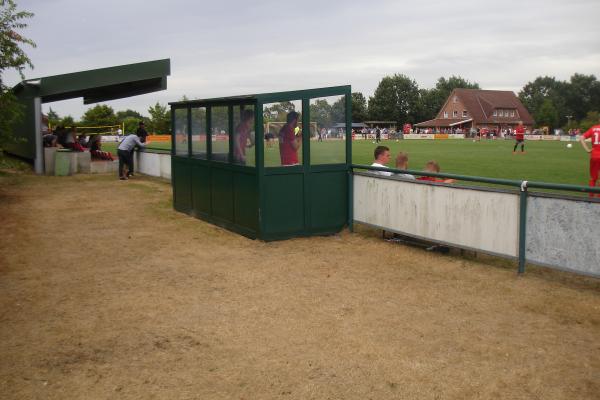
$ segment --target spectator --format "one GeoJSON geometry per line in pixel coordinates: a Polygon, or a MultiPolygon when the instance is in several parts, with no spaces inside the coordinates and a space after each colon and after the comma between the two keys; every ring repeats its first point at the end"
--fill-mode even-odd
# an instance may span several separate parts
{"type": "Polygon", "coordinates": [[[80,134],[77,140],[77,141],[83,148],[88,147],[88,139],[85,134],[80,134]]]}
{"type": "Polygon", "coordinates": [[[65,135],[65,142],[64,147],[72,150],[78,152],[83,152],[84,150],[83,146],[81,146],[77,140],[77,134],[76,127],[72,126],[70,130],[71,131],[66,132],[65,135]]]}
{"type": "MultiPolygon", "coordinates": [[[[439,165],[436,161],[432,160],[427,162],[424,171],[429,172],[436,173],[440,173],[441,170],[439,165]]],[[[430,176],[424,176],[417,178],[417,180],[426,181],[438,182],[449,183],[453,183],[456,181],[453,179],[448,179],[438,178],[430,176]]]]}
{"type": "Polygon", "coordinates": [[[145,125],[143,121],[140,121],[136,133],[140,140],[140,142],[145,143],[147,138],[148,134],[145,128],[145,125]]]}
{"type": "Polygon", "coordinates": [[[48,133],[43,135],[43,146],[46,147],[57,147],[57,142],[58,138],[57,135],[52,132],[48,133]]]}
{"type": "MultiPolygon", "coordinates": [[[[407,170],[408,168],[408,154],[406,153],[400,152],[397,156],[395,162],[397,170],[398,169],[403,170],[407,170]]],[[[414,175],[410,174],[402,173],[397,173],[396,176],[407,179],[415,180],[416,179],[414,175]]]]}
{"type": "MultiPolygon", "coordinates": [[[[390,156],[390,151],[388,147],[384,146],[377,146],[374,151],[374,162],[370,165],[374,167],[384,168],[388,168],[386,164],[389,162],[390,156]]],[[[393,174],[392,172],[382,171],[372,171],[374,174],[386,176],[392,176],[393,174]]]]}
{"type": "Polygon", "coordinates": [[[129,176],[134,176],[132,171],[133,167],[133,149],[137,146],[142,148],[146,145],[140,141],[139,137],[135,134],[130,134],[124,138],[121,142],[118,147],[119,167],[119,180],[127,180],[129,176]]]}
{"type": "Polygon", "coordinates": [[[101,146],[101,135],[91,135],[88,142],[92,160],[100,160],[113,161],[114,159],[111,153],[102,151],[101,146]]]}
{"type": "Polygon", "coordinates": [[[251,131],[253,126],[254,114],[253,110],[249,109],[241,111],[241,120],[234,132],[234,162],[245,165],[246,163],[246,149],[252,146],[252,143],[249,144],[249,139],[251,139],[251,131]]]}

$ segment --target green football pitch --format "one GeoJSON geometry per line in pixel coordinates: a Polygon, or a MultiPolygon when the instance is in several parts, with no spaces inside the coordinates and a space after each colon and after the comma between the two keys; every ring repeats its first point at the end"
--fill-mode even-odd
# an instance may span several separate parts
{"type": "MultiPolygon", "coordinates": [[[[392,157],[388,166],[393,167],[395,155],[401,151],[409,154],[409,169],[421,170],[427,161],[434,160],[440,164],[442,172],[476,176],[570,184],[587,185],[589,179],[588,164],[589,157],[577,142],[571,142],[573,146],[570,150],[565,142],[537,141],[526,141],[526,154],[512,154],[514,140],[486,140],[479,142],[468,140],[404,140],[396,141],[390,140],[380,142],[391,149],[392,157]]],[[[353,163],[358,164],[369,164],[373,162],[373,152],[376,146],[372,141],[353,141],[353,163]]],[[[312,155],[324,160],[330,155],[339,155],[344,143],[336,140],[326,142],[311,142],[312,155]]],[[[274,144],[271,148],[265,148],[266,165],[275,165],[279,157],[278,145],[274,144]]],[[[150,145],[153,149],[169,151],[171,144],[158,142],[150,145]]],[[[103,143],[104,150],[116,153],[116,143],[103,143]]],[[[253,149],[248,149],[248,163],[252,162],[253,149]]]]}

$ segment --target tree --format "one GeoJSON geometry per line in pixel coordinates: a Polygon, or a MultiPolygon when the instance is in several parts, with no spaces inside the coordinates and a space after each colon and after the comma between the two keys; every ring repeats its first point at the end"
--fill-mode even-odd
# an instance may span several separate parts
{"type": "Polygon", "coordinates": [[[538,109],[537,114],[536,121],[538,125],[543,126],[550,126],[550,131],[558,126],[559,122],[559,117],[558,112],[556,108],[551,99],[545,99],[542,104],[538,109]]]}
{"type": "Polygon", "coordinates": [[[69,115],[68,115],[59,120],[58,126],[59,125],[65,127],[75,126],[75,121],[73,117],[69,115]]]}
{"type": "Polygon", "coordinates": [[[596,125],[600,124],[600,112],[596,111],[592,111],[588,112],[585,118],[580,122],[579,127],[580,128],[582,133],[586,132],[588,129],[595,125],[596,125]]]}
{"type": "Polygon", "coordinates": [[[587,75],[575,73],[566,84],[565,97],[565,101],[568,107],[571,116],[576,120],[582,120],[591,110],[600,110],[600,83],[594,75],[587,75]]]}
{"type": "Polygon", "coordinates": [[[50,126],[54,127],[60,124],[60,118],[58,114],[50,107],[47,115],[48,121],[50,126]]]}
{"type": "Polygon", "coordinates": [[[440,77],[436,83],[436,86],[432,89],[422,89],[420,93],[420,107],[419,120],[429,120],[434,118],[442,107],[454,89],[480,89],[479,84],[475,82],[471,82],[459,76],[452,75],[448,78],[440,77]]]}
{"type": "Polygon", "coordinates": [[[135,117],[127,117],[120,121],[123,125],[124,123],[124,132],[125,134],[134,133],[138,129],[139,123],[141,120],[135,117]]]}
{"type": "Polygon", "coordinates": [[[264,109],[263,112],[264,122],[285,122],[288,113],[292,111],[296,111],[294,103],[287,101],[275,103],[264,109]]]}
{"type": "Polygon", "coordinates": [[[406,76],[401,74],[394,74],[396,75],[384,77],[380,82],[369,102],[369,115],[371,119],[378,120],[388,120],[395,121],[399,124],[416,122],[419,106],[419,91],[417,83],[413,80],[406,76]]]}
{"type": "Polygon", "coordinates": [[[117,119],[115,115],[114,110],[110,106],[103,104],[100,104],[88,109],[84,114],[81,121],[83,125],[88,126],[108,126],[117,124],[117,119]]]}
{"type": "Polygon", "coordinates": [[[36,47],[35,42],[20,35],[17,31],[27,27],[23,20],[33,17],[34,14],[26,11],[18,11],[15,1],[9,0],[0,0],[0,145],[14,141],[14,137],[12,133],[13,126],[22,118],[23,114],[22,107],[18,102],[11,89],[4,84],[3,73],[8,70],[13,69],[17,70],[22,80],[26,78],[23,72],[26,67],[34,68],[29,58],[21,48],[24,44],[32,47],[36,47]]]}
{"type": "Polygon", "coordinates": [[[358,92],[354,92],[352,95],[352,122],[364,122],[368,117],[367,101],[365,97],[362,93],[358,92]]]}
{"type": "Polygon", "coordinates": [[[153,106],[149,107],[148,112],[150,116],[149,123],[149,129],[152,133],[157,134],[169,134],[171,130],[171,114],[167,107],[162,105],[158,102],[153,106]]]}
{"type": "Polygon", "coordinates": [[[553,126],[562,125],[567,122],[566,115],[572,115],[565,102],[567,93],[567,89],[568,83],[556,80],[554,77],[545,76],[543,77],[538,77],[533,81],[527,83],[519,93],[519,98],[532,115],[537,124],[543,124],[539,121],[546,121],[548,116],[547,111],[550,106],[548,103],[542,113],[542,106],[548,99],[556,113],[558,120],[553,126]]]}
{"type": "Polygon", "coordinates": [[[116,112],[115,116],[117,120],[121,122],[125,119],[129,117],[137,118],[139,120],[144,120],[145,118],[143,115],[136,111],[134,110],[128,109],[123,111],[123,110],[116,112]]]}
{"type": "Polygon", "coordinates": [[[310,114],[311,122],[316,122],[319,127],[330,127],[333,121],[332,110],[332,106],[324,99],[317,99],[312,101],[310,105],[310,114]]]}

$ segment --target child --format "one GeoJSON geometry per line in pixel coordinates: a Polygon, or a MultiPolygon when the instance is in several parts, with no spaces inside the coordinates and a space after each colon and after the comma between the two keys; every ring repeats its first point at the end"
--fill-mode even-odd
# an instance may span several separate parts
{"type": "MultiPolygon", "coordinates": [[[[447,179],[439,178],[428,176],[424,176],[417,178],[417,180],[426,181],[438,182],[447,183],[453,183],[456,181],[453,179],[447,179]]],[[[424,171],[428,172],[439,173],[440,173],[440,167],[439,165],[436,161],[432,160],[426,163],[424,171]]]]}

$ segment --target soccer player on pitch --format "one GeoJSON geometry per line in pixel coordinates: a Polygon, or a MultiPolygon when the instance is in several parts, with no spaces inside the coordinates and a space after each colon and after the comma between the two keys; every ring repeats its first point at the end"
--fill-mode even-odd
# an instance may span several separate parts
{"type": "Polygon", "coordinates": [[[525,146],[524,139],[525,129],[523,125],[522,121],[519,121],[518,125],[515,130],[515,137],[516,141],[515,145],[513,149],[513,154],[515,154],[518,146],[520,143],[521,147],[521,152],[525,154],[524,147],[525,146]]]}
{"type": "MultiPolygon", "coordinates": [[[[591,153],[590,164],[590,177],[589,186],[593,187],[597,186],[599,176],[600,168],[600,125],[594,125],[590,129],[580,136],[580,142],[586,152],[591,153]],[[588,148],[586,141],[586,139],[591,139],[592,145],[592,149],[588,148]]],[[[594,197],[592,193],[590,193],[590,197],[594,197]]]]}

